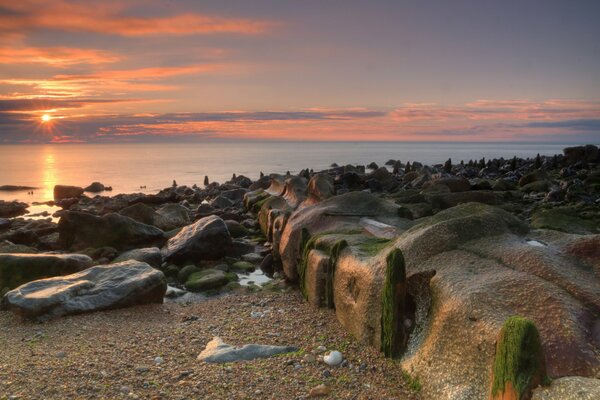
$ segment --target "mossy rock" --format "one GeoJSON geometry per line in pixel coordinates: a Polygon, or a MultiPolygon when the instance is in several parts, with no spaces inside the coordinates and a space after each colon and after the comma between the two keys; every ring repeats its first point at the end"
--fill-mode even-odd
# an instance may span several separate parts
{"type": "Polygon", "coordinates": [[[502,399],[527,400],[531,398],[532,391],[536,386],[548,384],[549,380],[547,376],[545,360],[538,330],[533,322],[525,318],[514,316],[506,320],[498,336],[492,374],[491,400],[502,399]]]}
{"type": "Polygon", "coordinates": [[[201,271],[201,269],[194,265],[186,265],[178,272],[177,277],[180,282],[183,283],[187,282],[187,281],[191,274],[201,271]]]}
{"type": "Polygon", "coordinates": [[[578,211],[572,207],[558,207],[551,209],[541,209],[534,212],[532,216],[531,226],[540,229],[548,229],[577,234],[592,234],[600,232],[600,221],[597,219],[583,219],[578,211]]]}
{"type": "Polygon", "coordinates": [[[223,288],[223,290],[228,291],[232,291],[241,288],[242,286],[240,283],[236,282],[228,282],[223,288]]]}
{"type": "Polygon", "coordinates": [[[527,184],[521,187],[520,190],[526,193],[539,192],[546,192],[550,190],[551,184],[550,182],[546,180],[541,180],[543,181],[535,181],[527,184]]]}
{"type": "Polygon", "coordinates": [[[235,282],[239,281],[239,278],[237,274],[233,272],[225,272],[225,276],[226,276],[229,282],[235,282]]]}
{"type": "Polygon", "coordinates": [[[192,273],[187,280],[185,284],[186,289],[190,291],[205,291],[219,288],[229,283],[229,281],[226,275],[223,271],[211,269],[201,271],[192,273]]]}
{"type": "Polygon", "coordinates": [[[168,264],[163,270],[165,276],[170,277],[178,277],[179,273],[179,269],[176,265],[172,264],[168,264]]]}
{"type": "Polygon", "coordinates": [[[395,358],[400,358],[406,347],[408,336],[404,330],[403,321],[403,311],[405,307],[406,289],[406,277],[405,262],[402,253],[399,249],[394,249],[388,255],[386,259],[386,267],[385,278],[382,296],[381,335],[381,350],[386,357],[395,358]]]}
{"type": "Polygon", "coordinates": [[[231,266],[231,270],[240,272],[247,273],[255,271],[256,267],[255,265],[247,261],[238,261],[234,262],[231,266]]]}

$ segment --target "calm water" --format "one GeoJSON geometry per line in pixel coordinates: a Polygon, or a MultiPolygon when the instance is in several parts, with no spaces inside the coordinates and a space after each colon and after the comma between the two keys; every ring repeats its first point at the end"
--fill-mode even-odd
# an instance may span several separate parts
{"type": "Polygon", "coordinates": [[[258,178],[260,170],[266,173],[284,173],[288,170],[293,173],[305,168],[324,169],[334,162],[341,164],[366,164],[373,161],[381,165],[389,159],[399,159],[403,161],[418,161],[428,164],[441,163],[450,157],[456,162],[462,160],[499,157],[550,155],[560,153],[568,144],[467,143],[335,142],[210,142],[204,143],[97,144],[43,145],[0,145],[0,185],[22,185],[38,187],[33,196],[23,192],[0,192],[0,199],[9,200],[16,199],[29,202],[51,200],[53,196],[52,191],[55,184],[85,186],[96,180],[113,187],[113,193],[142,192],[152,193],[171,185],[173,178],[181,185],[202,184],[204,176],[208,175],[211,181],[223,182],[231,178],[233,173],[245,175],[253,179],[258,178]],[[139,186],[146,186],[146,190],[140,190],[139,186]]]}

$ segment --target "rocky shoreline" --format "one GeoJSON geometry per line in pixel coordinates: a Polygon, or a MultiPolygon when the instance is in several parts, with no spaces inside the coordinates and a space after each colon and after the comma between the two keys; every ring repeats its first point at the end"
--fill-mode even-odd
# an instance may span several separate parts
{"type": "MultiPolygon", "coordinates": [[[[299,175],[266,175],[255,181],[235,175],[226,184],[206,183],[205,187],[172,186],[154,195],[132,194],[86,197],[83,188],[57,185],[53,204],[61,208],[51,219],[24,219],[28,204],[0,201],[0,287],[3,309],[41,322],[67,315],[162,302],[165,295],[176,298],[195,291],[208,296],[250,290],[261,294],[297,286],[310,306],[333,310],[340,326],[360,343],[397,360],[410,379],[418,379],[423,398],[450,399],[510,398],[521,399],[595,398],[600,391],[600,153],[595,145],[566,148],[564,154],[547,157],[460,161],[430,166],[390,159],[385,166],[334,166],[324,171],[303,170],[299,175]],[[574,379],[585,391],[582,396],[563,394],[574,379]],[[263,284],[248,283],[248,273],[266,276],[263,284]]],[[[97,182],[84,189],[99,190],[105,186],[97,182]]],[[[399,390],[407,396],[403,383],[398,382],[399,390]]]]}

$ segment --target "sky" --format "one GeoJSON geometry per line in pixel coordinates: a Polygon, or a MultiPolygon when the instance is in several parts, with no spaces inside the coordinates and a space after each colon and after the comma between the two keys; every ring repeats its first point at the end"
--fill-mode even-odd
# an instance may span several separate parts
{"type": "Polygon", "coordinates": [[[126,1],[0,0],[0,143],[41,143],[223,140],[502,141],[600,143],[600,1],[594,0],[470,0],[437,1],[269,0],[130,0],[126,1]]]}

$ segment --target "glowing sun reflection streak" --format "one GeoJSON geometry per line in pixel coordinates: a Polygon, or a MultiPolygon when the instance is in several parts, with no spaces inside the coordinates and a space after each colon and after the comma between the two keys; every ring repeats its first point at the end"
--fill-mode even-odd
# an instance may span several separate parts
{"type": "Polygon", "coordinates": [[[57,175],[56,162],[54,153],[54,149],[50,146],[44,146],[43,155],[43,198],[46,200],[52,200],[54,197],[53,190],[58,181],[57,175]]]}

